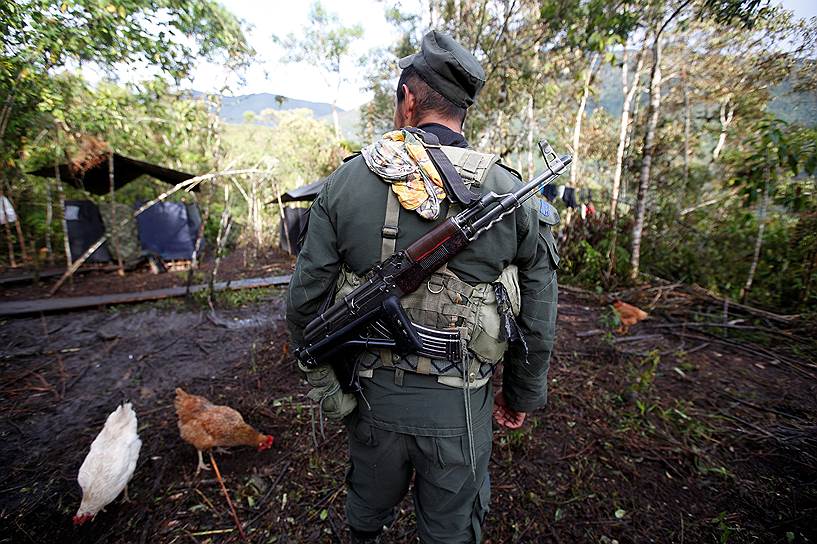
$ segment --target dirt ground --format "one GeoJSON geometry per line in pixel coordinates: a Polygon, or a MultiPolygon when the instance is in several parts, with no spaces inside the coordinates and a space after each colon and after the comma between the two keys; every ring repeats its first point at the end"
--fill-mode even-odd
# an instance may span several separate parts
{"type": "MultiPolygon", "coordinates": [[[[259,453],[249,447],[215,454],[249,542],[348,542],[343,516],[346,437],[340,424],[328,423],[323,438],[285,342],[282,290],[238,306],[223,306],[216,323],[192,302],[176,301],[6,321],[0,324],[0,467],[0,542],[156,543],[241,541],[213,473],[195,475],[196,451],[178,437],[172,392],[177,386],[239,409],[251,424],[277,438],[272,450],[259,453]],[[70,522],[81,498],[75,474],[108,414],[125,399],[133,402],[144,446],[129,490],[131,503],[118,499],[88,525],[75,529],[70,522]]],[[[785,330],[768,337],[749,337],[743,328],[708,331],[661,311],[650,292],[641,298],[655,307],[651,318],[631,328],[627,335],[611,334],[609,306],[599,297],[570,288],[560,298],[558,344],[552,362],[549,406],[530,415],[525,428],[510,432],[496,429],[492,462],[492,510],[485,525],[486,542],[620,543],[777,542],[817,542],[817,365],[813,343],[799,339],[803,334],[785,330]]],[[[406,498],[385,542],[416,541],[411,501],[406,498]]]]}

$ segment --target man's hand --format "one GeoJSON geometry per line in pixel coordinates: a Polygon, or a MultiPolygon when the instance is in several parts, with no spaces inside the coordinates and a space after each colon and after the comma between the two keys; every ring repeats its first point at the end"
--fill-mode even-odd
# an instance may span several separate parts
{"type": "Polygon", "coordinates": [[[308,369],[299,362],[298,366],[305,375],[312,388],[306,397],[319,404],[321,412],[329,419],[338,420],[343,418],[353,412],[357,405],[356,395],[345,393],[340,389],[340,385],[331,367],[323,365],[313,369],[308,369]]]}
{"type": "Polygon", "coordinates": [[[493,413],[495,419],[499,425],[511,429],[519,429],[523,424],[526,416],[526,412],[517,412],[508,407],[503,392],[499,391],[495,396],[494,402],[495,401],[493,413]]]}

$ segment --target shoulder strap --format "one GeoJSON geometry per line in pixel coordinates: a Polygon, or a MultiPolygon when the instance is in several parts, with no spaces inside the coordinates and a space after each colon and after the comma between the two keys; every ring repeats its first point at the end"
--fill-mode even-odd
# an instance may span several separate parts
{"type": "Polygon", "coordinates": [[[450,146],[441,146],[442,150],[450,161],[459,172],[464,182],[468,185],[479,187],[488,171],[492,165],[498,162],[499,158],[498,154],[484,153],[479,152],[469,149],[450,146]]]}
{"type": "Polygon", "coordinates": [[[380,258],[382,262],[396,252],[396,240],[399,230],[399,215],[401,206],[398,199],[390,184],[387,189],[387,198],[384,222],[381,235],[382,235],[381,254],[380,258]]]}
{"type": "Polygon", "coordinates": [[[438,138],[434,134],[417,129],[406,129],[409,130],[422,141],[429,157],[436,167],[443,180],[445,191],[451,201],[460,204],[467,207],[480,198],[480,195],[472,192],[465,184],[459,173],[443,151],[438,138]]]}

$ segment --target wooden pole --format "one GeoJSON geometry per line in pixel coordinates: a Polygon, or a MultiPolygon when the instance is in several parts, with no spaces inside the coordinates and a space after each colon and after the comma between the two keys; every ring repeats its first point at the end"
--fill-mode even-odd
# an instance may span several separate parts
{"type": "Polygon", "coordinates": [[[121,276],[124,276],[124,270],[119,241],[122,229],[117,227],[116,219],[114,169],[114,152],[111,150],[108,157],[109,183],[111,213],[111,229],[117,228],[117,232],[111,232],[110,234],[113,238],[113,244],[116,255],[118,267],[117,273],[121,276]]]}
{"type": "Polygon", "coordinates": [[[46,177],[46,226],[45,243],[48,256],[48,262],[53,265],[54,261],[54,257],[52,243],[53,204],[52,189],[50,179],[46,177]]]}
{"type": "MultiPolygon", "coordinates": [[[[19,214],[15,213],[15,218],[14,223],[17,236],[17,240],[20,247],[22,259],[24,263],[28,261],[28,251],[26,241],[21,227],[19,214]]],[[[11,196],[11,186],[4,174],[4,186],[2,191],[12,208],[15,209],[14,202],[11,196]]]]}
{"type": "MultiPolygon", "coordinates": [[[[68,234],[67,221],[65,215],[65,202],[64,193],[61,180],[59,166],[59,162],[58,159],[55,163],[55,177],[58,196],[58,200],[61,216],[61,225],[63,233],[64,248],[66,259],[66,263],[67,269],[66,273],[73,268],[69,237],[68,234]]],[[[74,268],[74,271],[83,263],[87,256],[74,268]]]]}
{"type": "Polygon", "coordinates": [[[219,225],[216,244],[216,257],[214,265],[209,278],[208,300],[212,311],[214,308],[214,286],[218,273],[222,256],[223,247],[230,232],[232,224],[229,209],[230,187],[230,183],[224,183],[224,206],[219,225]]]}
{"type": "MultiPolygon", "coordinates": [[[[247,169],[243,170],[239,170],[211,173],[189,179],[178,184],[158,197],[144,204],[134,212],[133,218],[137,217],[147,209],[157,203],[164,200],[169,196],[182,189],[190,189],[203,182],[208,181],[221,176],[255,174],[263,171],[255,169],[247,169]]],[[[52,296],[58,291],[66,279],[72,276],[85,260],[108,239],[108,233],[106,233],[94,244],[78,259],[70,266],[48,294],[52,296]]],[[[119,223],[119,228],[124,227],[129,219],[126,219],[119,223]]],[[[70,248],[68,254],[70,260],[70,248]]]]}
{"type": "Polygon", "coordinates": [[[281,198],[278,184],[275,184],[275,188],[277,196],[277,199],[281,216],[281,220],[283,225],[284,232],[286,239],[287,249],[290,254],[294,255],[295,253],[294,249],[292,246],[287,222],[285,212],[281,198]]]}

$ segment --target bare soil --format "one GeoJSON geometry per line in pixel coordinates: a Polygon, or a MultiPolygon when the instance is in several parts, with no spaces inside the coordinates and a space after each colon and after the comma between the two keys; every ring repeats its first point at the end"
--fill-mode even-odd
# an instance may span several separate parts
{"type": "MultiPolygon", "coordinates": [[[[0,323],[0,467],[0,542],[155,543],[240,541],[226,502],[212,473],[195,476],[196,451],[178,438],[172,392],[177,386],[239,409],[251,424],[277,438],[272,449],[262,453],[246,447],[215,455],[249,542],[349,542],[343,516],[346,443],[341,424],[327,423],[323,437],[288,350],[283,322],[283,292],[241,306],[219,308],[216,323],[199,307],[183,301],[11,320],[0,323]],[[117,499],[90,524],[75,529],[70,522],[81,498],[75,474],[108,414],[125,399],[134,403],[143,445],[137,469],[129,487],[130,503],[117,499]]],[[[485,525],[486,542],[635,542],[817,542],[817,369],[815,351],[785,330],[773,344],[736,330],[708,332],[679,325],[679,316],[655,310],[651,318],[631,328],[627,336],[611,334],[606,300],[577,290],[562,291],[557,349],[552,361],[549,406],[530,415],[525,428],[512,432],[496,429],[492,465],[492,510],[485,525]]],[[[411,500],[406,498],[385,542],[416,542],[411,500]]]]}

